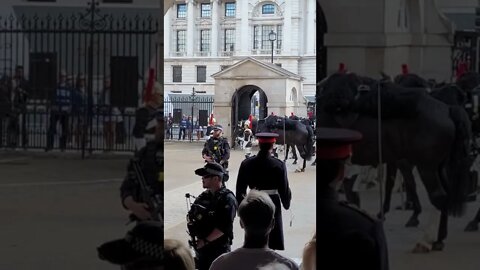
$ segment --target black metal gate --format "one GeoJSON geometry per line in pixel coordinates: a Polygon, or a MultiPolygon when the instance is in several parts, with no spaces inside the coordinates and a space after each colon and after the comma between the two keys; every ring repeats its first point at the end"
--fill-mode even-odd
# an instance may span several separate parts
{"type": "Polygon", "coordinates": [[[479,61],[478,57],[479,43],[479,33],[474,31],[456,31],[454,37],[454,42],[452,50],[452,81],[454,81],[458,74],[458,72],[469,72],[467,71],[479,72],[479,61]]]}
{"type": "Polygon", "coordinates": [[[160,42],[158,18],[152,16],[104,14],[94,0],[85,11],[68,14],[59,14],[40,16],[28,16],[0,18],[0,46],[5,49],[0,51],[0,147],[18,147],[43,149],[82,150],[82,155],[96,150],[113,151],[134,151],[134,146],[131,132],[133,128],[135,110],[142,104],[143,92],[147,82],[149,69],[155,69],[156,78],[160,78],[159,73],[164,69],[159,67],[160,42]]]}
{"type": "Polygon", "coordinates": [[[213,96],[207,95],[182,95],[170,94],[168,99],[164,100],[164,108],[165,118],[170,116],[174,119],[170,126],[166,120],[165,129],[165,138],[168,140],[187,140],[191,141],[196,140],[201,140],[206,135],[209,124],[209,117],[213,111],[213,107],[214,101],[213,96]],[[186,121],[182,123],[184,117],[186,121]]]}

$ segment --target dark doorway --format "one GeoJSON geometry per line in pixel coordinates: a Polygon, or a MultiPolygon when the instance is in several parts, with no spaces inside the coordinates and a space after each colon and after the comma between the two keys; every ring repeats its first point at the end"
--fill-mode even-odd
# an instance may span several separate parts
{"type": "Polygon", "coordinates": [[[113,91],[112,92],[112,104],[110,105],[121,107],[138,107],[138,90],[137,92],[138,84],[138,57],[120,56],[112,56],[111,59],[111,82],[113,91]]]}
{"type": "Polygon", "coordinates": [[[324,36],[327,32],[327,24],[325,16],[323,11],[320,5],[317,0],[316,11],[317,33],[317,41],[316,45],[317,57],[317,81],[320,81],[327,76],[327,49],[324,43],[324,36]]]}
{"type": "Polygon", "coordinates": [[[56,53],[30,53],[30,72],[29,70],[31,85],[31,94],[30,99],[38,99],[42,100],[51,98],[51,96],[56,87],[57,81],[57,66],[56,53]]]}

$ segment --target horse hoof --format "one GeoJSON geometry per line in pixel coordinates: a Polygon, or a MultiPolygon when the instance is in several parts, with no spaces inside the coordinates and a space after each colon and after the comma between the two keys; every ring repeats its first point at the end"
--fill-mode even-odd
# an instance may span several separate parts
{"type": "Polygon", "coordinates": [[[441,251],[443,250],[445,245],[444,243],[440,241],[441,242],[434,242],[432,246],[432,251],[441,251]]]}
{"type": "Polygon", "coordinates": [[[422,254],[429,253],[432,249],[433,248],[429,245],[424,243],[417,243],[413,250],[412,249],[412,253],[418,254],[422,254]]]}
{"type": "Polygon", "coordinates": [[[316,166],[316,163],[315,162],[310,165],[312,166],[316,166]]]}
{"type": "Polygon", "coordinates": [[[415,218],[411,218],[406,224],[405,227],[409,228],[410,227],[418,227],[419,223],[419,220],[415,218]]]}
{"type": "Polygon", "coordinates": [[[478,229],[478,223],[476,221],[473,221],[469,222],[464,231],[467,232],[474,232],[478,231],[479,227],[478,229]]]}
{"type": "Polygon", "coordinates": [[[291,164],[296,165],[298,163],[295,161],[291,164]]]}

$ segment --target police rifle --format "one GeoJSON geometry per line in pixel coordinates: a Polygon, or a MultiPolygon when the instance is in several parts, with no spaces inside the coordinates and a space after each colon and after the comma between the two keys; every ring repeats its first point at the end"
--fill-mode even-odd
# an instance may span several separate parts
{"type": "MultiPolygon", "coordinates": [[[[188,239],[189,246],[193,248],[196,252],[197,250],[197,237],[191,233],[189,232],[191,231],[187,230],[187,234],[189,235],[191,239],[189,241],[188,239]]],[[[191,198],[195,199],[197,198],[189,193],[186,193],[185,195],[187,207],[187,214],[188,212],[189,214],[192,205],[191,198]]],[[[190,219],[188,214],[187,215],[187,227],[190,222],[192,222],[190,219]]]]}
{"type": "MultiPolygon", "coordinates": [[[[137,182],[139,184],[141,196],[141,200],[148,205],[148,210],[149,210],[153,220],[163,222],[163,219],[161,213],[163,207],[162,205],[162,201],[159,194],[154,194],[152,188],[147,184],[142,170],[141,169],[138,159],[135,158],[130,161],[136,176],[137,182]]],[[[136,221],[140,220],[132,213],[129,217],[130,222],[136,221]]]]}

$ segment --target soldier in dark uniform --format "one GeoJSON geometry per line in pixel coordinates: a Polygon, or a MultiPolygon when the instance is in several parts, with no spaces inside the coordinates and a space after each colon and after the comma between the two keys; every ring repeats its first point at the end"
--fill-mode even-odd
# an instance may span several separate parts
{"type": "Polygon", "coordinates": [[[240,204],[246,195],[246,188],[261,190],[269,194],[276,207],[275,212],[275,225],[269,236],[269,248],[276,250],[285,250],[284,245],[283,226],[281,209],[282,205],[285,209],[289,210],[291,199],[291,192],[288,180],[286,167],[284,162],[272,156],[273,146],[279,134],[273,133],[257,133],[256,136],[258,139],[260,150],[257,155],[246,159],[241,164],[237,178],[236,193],[237,202],[240,204]]]}
{"type": "Polygon", "coordinates": [[[144,135],[147,139],[146,145],[136,152],[134,158],[141,169],[145,179],[151,200],[150,205],[144,199],[146,193],[141,187],[141,183],[138,178],[138,176],[135,172],[132,161],[128,164],[127,175],[120,188],[121,194],[121,201],[124,208],[132,212],[134,220],[162,220],[163,214],[163,193],[164,189],[163,184],[163,111],[157,110],[154,120],[157,120],[157,125],[146,130],[144,135]],[[150,209],[154,206],[158,206],[156,209],[150,209]],[[156,202],[153,206],[151,202],[156,202]]]}
{"type": "Polygon", "coordinates": [[[214,162],[218,163],[223,166],[224,170],[228,168],[228,161],[230,157],[230,147],[227,139],[222,136],[223,129],[221,125],[216,125],[213,129],[213,134],[206,142],[202,151],[202,157],[208,162],[214,162]]]}
{"type": "Polygon", "coordinates": [[[321,269],[326,265],[326,269],[359,269],[382,270],[388,269],[388,256],[386,242],[382,223],[378,220],[354,206],[337,200],[337,193],[336,189],[344,178],[344,164],[351,154],[351,143],[361,140],[362,136],[359,132],[343,129],[319,128],[317,138],[318,149],[317,154],[317,183],[319,190],[317,197],[317,215],[319,222],[317,226],[317,235],[320,258],[319,263],[321,269]]]}
{"type": "Polygon", "coordinates": [[[189,219],[188,226],[190,235],[195,237],[195,242],[191,242],[196,252],[196,262],[198,270],[208,270],[213,261],[222,254],[231,251],[231,246],[233,238],[233,223],[238,206],[233,192],[227,189],[224,184],[227,176],[222,166],[216,163],[209,162],[202,168],[197,169],[194,173],[202,177],[203,188],[208,189],[197,197],[188,214],[189,219]]]}

